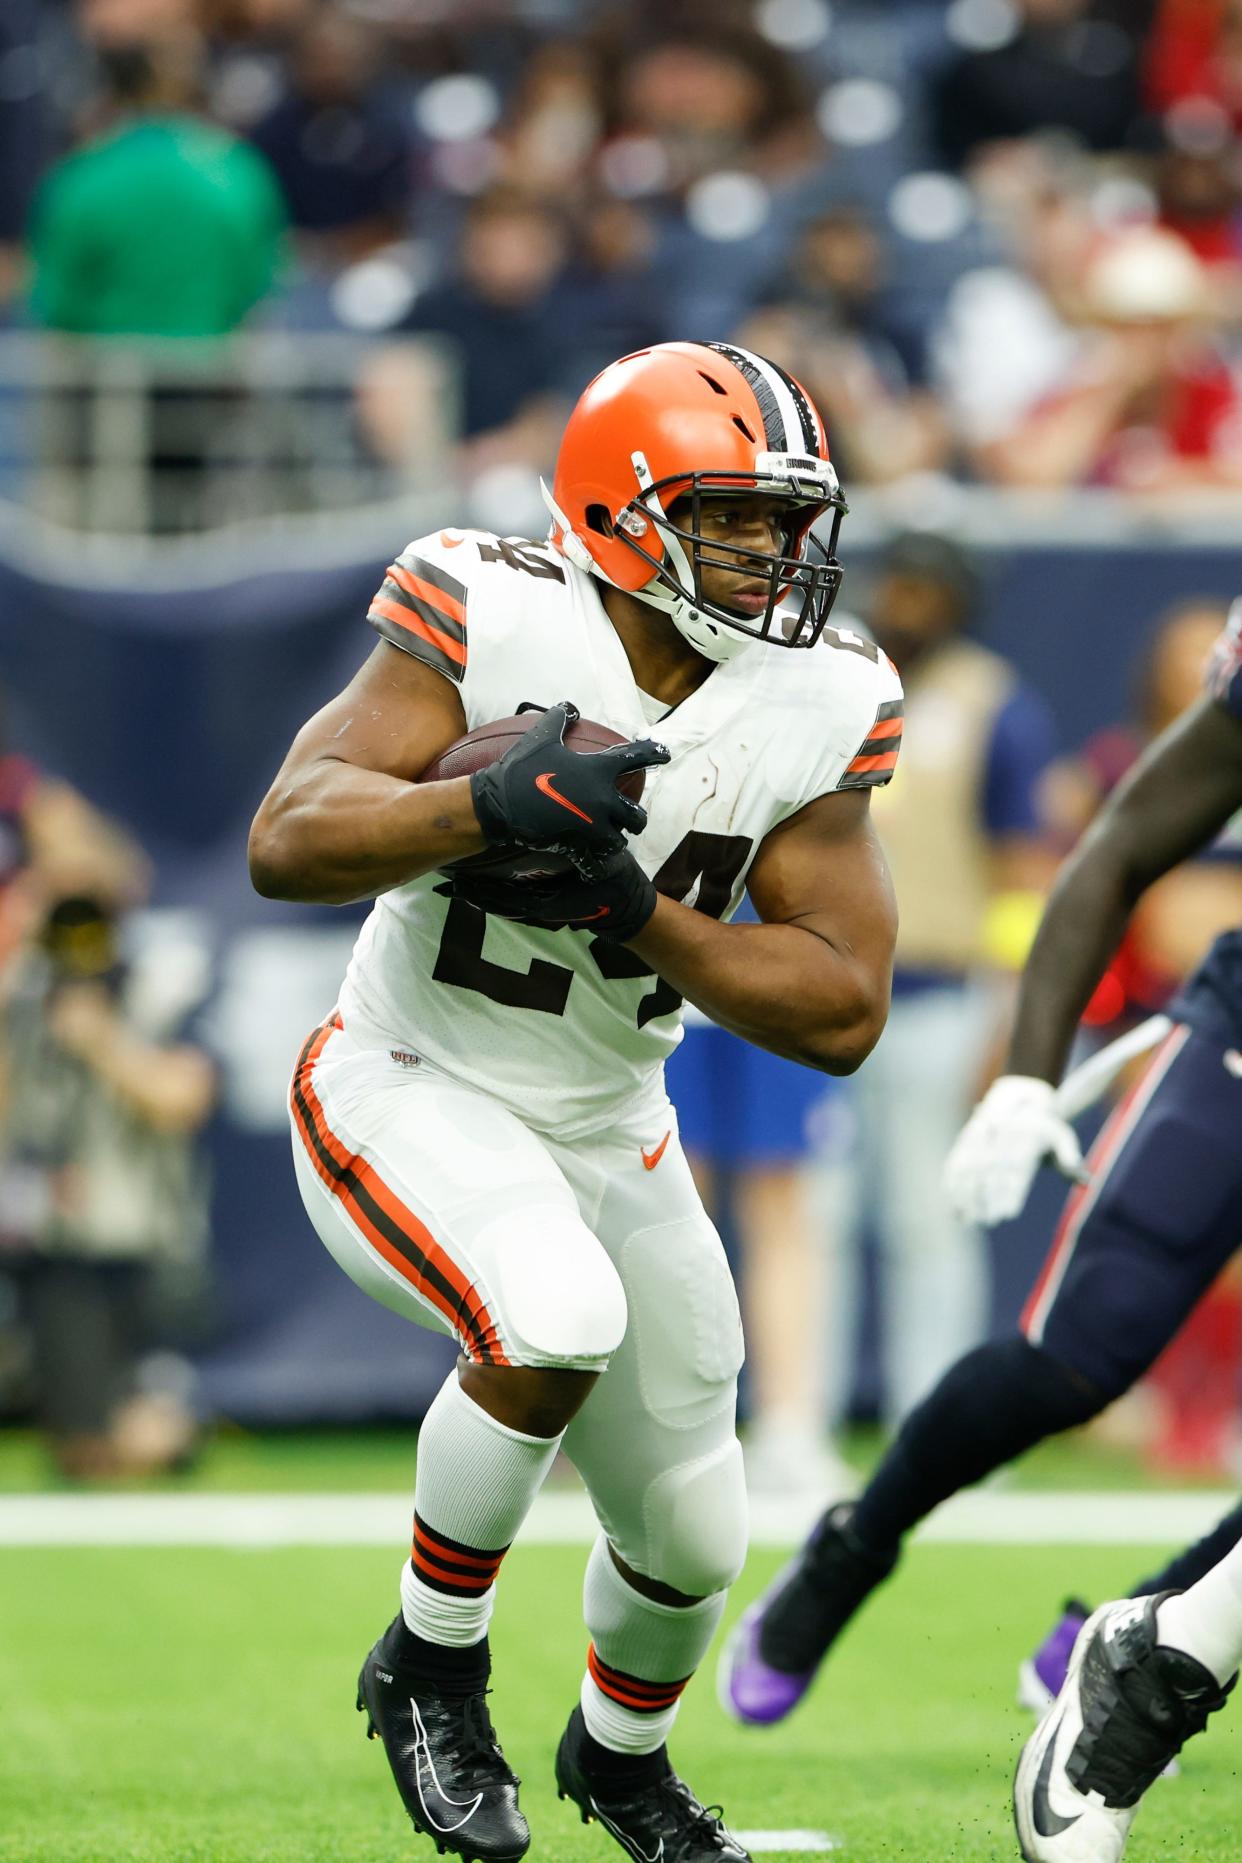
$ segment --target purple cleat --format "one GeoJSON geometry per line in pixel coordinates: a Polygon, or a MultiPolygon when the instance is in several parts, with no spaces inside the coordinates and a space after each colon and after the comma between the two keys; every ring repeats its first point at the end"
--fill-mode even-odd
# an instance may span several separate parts
{"type": "Polygon", "coordinates": [[[821,1519],[800,1552],[780,1575],[770,1589],[745,1612],[723,1648],[718,1673],[718,1694],[726,1713],[749,1725],[771,1725],[784,1719],[803,1698],[830,1647],[871,1592],[890,1574],[897,1561],[897,1548],[879,1554],[863,1546],[852,1530],[853,1503],[845,1502],[831,1508],[821,1519]]]}
{"type": "Polygon", "coordinates": [[[794,1675],[775,1669],[764,1661],[760,1652],[760,1640],[764,1603],[761,1599],[744,1613],[725,1645],[718,1668],[718,1692],[721,1705],[730,1716],[751,1725],[771,1725],[785,1718],[797,1704],[813,1678],[815,1669],[794,1675]]]}
{"type": "Polygon", "coordinates": [[[1070,1598],[1063,1608],[1063,1614],[1033,1655],[1022,1662],[1019,1669],[1018,1705],[1041,1717],[1060,1693],[1065,1681],[1071,1656],[1082,1626],[1090,1614],[1088,1607],[1079,1600],[1070,1598]]]}

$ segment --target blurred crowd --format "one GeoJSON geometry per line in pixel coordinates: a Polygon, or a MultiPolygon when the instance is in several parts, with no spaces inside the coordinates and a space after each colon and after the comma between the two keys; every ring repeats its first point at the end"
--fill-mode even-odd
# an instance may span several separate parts
{"type": "Polygon", "coordinates": [[[397,456],[419,430],[426,385],[390,343],[417,334],[442,340],[459,363],[462,463],[485,521],[529,509],[529,473],[548,465],[564,408],[599,365],[620,353],[669,336],[737,338],[773,356],[805,381],[823,408],[846,485],[885,485],[934,472],[1042,490],[1095,484],[1161,496],[1242,483],[1242,210],[1242,4],[1230,0],[558,0],[8,0],[0,22],[0,234],[10,318],[80,335],[212,337],[240,327],[363,335],[374,349],[358,385],[358,420],[376,456],[397,456]]]}
{"type": "Polygon", "coordinates": [[[209,1310],[206,1174],[198,1139],[215,1101],[215,1067],[187,1026],[197,1002],[168,965],[142,950],[132,930],[151,883],[150,865],[131,837],[72,788],[6,746],[0,718],[0,1412],[27,1414],[40,1424],[56,1466],[69,1478],[86,1481],[149,1474],[179,1465],[192,1448],[197,1429],[185,1346],[203,1337],[209,1310]]]}

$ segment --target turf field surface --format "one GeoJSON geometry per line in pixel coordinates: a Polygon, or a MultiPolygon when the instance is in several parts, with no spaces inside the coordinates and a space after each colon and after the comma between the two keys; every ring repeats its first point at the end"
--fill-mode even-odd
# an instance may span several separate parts
{"type": "MultiPolygon", "coordinates": [[[[435,1856],[405,1821],[378,1744],[366,1742],[352,1696],[359,1660],[391,1611],[401,1547],[392,1549],[33,1548],[0,1552],[0,1859],[12,1863],[382,1863],[435,1856]]],[[[726,1722],[715,1701],[709,1666],[688,1692],[672,1752],[704,1799],[722,1799],[736,1829],[822,1829],[838,1840],[833,1863],[1004,1863],[1018,1856],[1009,1825],[1008,1782],[1028,1721],[1012,1704],[1016,1661],[1041,1637],[1068,1589],[1096,1598],[1124,1589],[1160,1558],[1157,1548],[1028,1548],[922,1544],[849,1632],[808,1705],[783,1729],[761,1734],[726,1722]]],[[[596,1826],[584,1829],[551,1788],[551,1753],[576,1695],[585,1640],[579,1618],[582,1548],[518,1546],[506,1561],[493,1635],[496,1726],[524,1783],[523,1804],[533,1828],[532,1863],[611,1863],[623,1854],[596,1826]]],[[[1138,1820],[1126,1863],[1235,1863],[1242,1851],[1238,1716],[1228,1714],[1192,1750],[1184,1778],[1155,1787],[1138,1820]]],[[[732,1599],[733,1614],[772,1576],[780,1555],[756,1553],[732,1599]]],[[[781,1863],[806,1854],[770,1852],[781,1863]]]]}

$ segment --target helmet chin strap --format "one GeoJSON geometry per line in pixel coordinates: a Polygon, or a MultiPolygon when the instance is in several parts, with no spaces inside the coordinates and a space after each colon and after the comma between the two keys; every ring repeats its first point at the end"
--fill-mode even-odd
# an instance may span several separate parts
{"type": "MultiPolygon", "coordinates": [[[[674,593],[655,575],[634,594],[637,599],[668,614],[680,633],[697,652],[716,663],[724,663],[755,644],[754,638],[717,622],[697,609],[686,591],[693,588],[693,571],[680,541],[654,515],[650,521],[658,527],[673,571],[682,592],[674,593]]],[[[618,586],[603,570],[574,531],[546,483],[540,479],[540,492],[552,518],[552,537],[573,565],[614,587],[618,586]]],[[[654,482],[644,454],[637,452],[631,456],[640,488],[639,503],[646,506],[646,495],[654,482]]]]}

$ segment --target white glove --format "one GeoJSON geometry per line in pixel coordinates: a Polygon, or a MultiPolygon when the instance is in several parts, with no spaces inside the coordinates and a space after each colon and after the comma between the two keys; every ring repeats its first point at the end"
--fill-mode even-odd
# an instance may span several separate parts
{"type": "Polygon", "coordinates": [[[1040,1164],[1049,1156],[1066,1175],[1085,1182],[1081,1149],[1074,1131],[1056,1109],[1056,1089],[1043,1079],[1015,1075],[998,1078],[974,1111],[951,1150],[944,1169],[944,1188],[955,1211],[964,1220],[990,1226],[1016,1216],[1025,1204],[1040,1164]]]}

